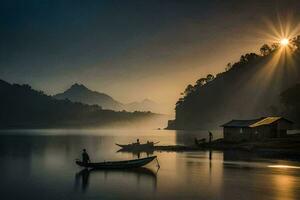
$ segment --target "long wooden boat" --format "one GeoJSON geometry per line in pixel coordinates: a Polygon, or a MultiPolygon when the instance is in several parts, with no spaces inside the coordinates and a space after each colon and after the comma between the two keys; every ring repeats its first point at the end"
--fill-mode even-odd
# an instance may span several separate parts
{"type": "Polygon", "coordinates": [[[152,156],[150,157],[146,157],[146,158],[130,160],[120,161],[113,161],[94,163],[83,163],[82,161],[76,160],[76,164],[82,167],[97,169],[125,169],[136,168],[141,167],[149,163],[155,159],[156,159],[156,156],[152,156]]]}
{"type": "Polygon", "coordinates": [[[125,150],[141,150],[154,149],[154,145],[160,142],[153,143],[155,142],[148,142],[150,143],[139,144],[135,143],[129,144],[119,144],[117,143],[115,144],[125,150]]]}

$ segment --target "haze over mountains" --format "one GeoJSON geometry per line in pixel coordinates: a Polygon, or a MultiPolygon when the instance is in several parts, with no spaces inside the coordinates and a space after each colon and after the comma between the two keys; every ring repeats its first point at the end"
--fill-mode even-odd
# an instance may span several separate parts
{"type": "Polygon", "coordinates": [[[104,109],[108,109],[118,111],[124,110],[132,112],[135,111],[149,111],[157,113],[161,113],[160,107],[157,103],[153,101],[148,99],[144,99],[143,101],[139,102],[134,102],[127,104],[122,103],[116,100],[107,94],[91,90],[82,84],[75,83],[68,89],[65,92],[54,95],[53,97],[57,99],[68,99],[71,101],[84,103],[90,105],[96,105],[100,106],[104,109]]]}

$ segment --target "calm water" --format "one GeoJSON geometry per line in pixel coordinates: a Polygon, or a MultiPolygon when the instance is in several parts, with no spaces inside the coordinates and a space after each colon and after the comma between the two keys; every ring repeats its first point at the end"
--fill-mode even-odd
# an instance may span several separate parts
{"type": "MultiPolygon", "coordinates": [[[[79,172],[81,169],[74,164],[74,159],[79,158],[82,147],[87,149],[93,161],[132,159],[138,156],[128,153],[117,153],[118,147],[114,143],[126,143],[134,141],[138,137],[143,142],[147,140],[160,141],[160,144],[186,144],[193,143],[193,138],[207,136],[207,133],[195,132],[189,133],[170,131],[125,131],[91,130],[40,130],[30,131],[2,131],[0,138],[0,156],[1,162],[0,167],[1,173],[0,185],[1,199],[7,200],[12,199],[82,199],[163,199],[244,199],[285,200],[300,199],[300,163],[280,160],[271,160],[252,157],[234,152],[192,152],[176,153],[160,152],[156,153],[161,167],[157,172],[157,167],[155,162],[148,165],[146,169],[130,171],[94,171],[90,173],[79,172]]],[[[221,137],[220,132],[214,132],[216,137],[221,137]]]]}

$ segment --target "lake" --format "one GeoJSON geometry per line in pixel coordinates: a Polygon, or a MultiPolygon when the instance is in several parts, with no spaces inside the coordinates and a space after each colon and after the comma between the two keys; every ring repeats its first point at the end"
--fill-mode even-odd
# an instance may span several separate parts
{"type": "MultiPolygon", "coordinates": [[[[243,153],[214,151],[184,152],[177,153],[171,152],[154,152],[158,157],[160,166],[159,170],[155,161],[143,168],[138,170],[121,171],[93,171],[89,173],[84,171],[74,164],[74,160],[80,157],[82,148],[86,148],[93,161],[116,160],[121,160],[137,158],[135,154],[117,152],[119,148],[114,143],[130,143],[139,138],[141,142],[152,141],[159,141],[160,145],[183,144],[192,144],[194,137],[207,137],[207,131],[191,132],[159,130],[140,131],[124,130],[11,130],[0,132],[0,156],[1,162],[0,169],[2,173],[0,184],[1,199],[5,200],[16,199],[28,199],[32,200],[51,199],[102,199],[204,199],[215,200],[226,199],[230,200],[237,199],[291,200],[300,198],[300,163],[293,161],[260,158],[243,153]]],[[[213,131],[215,139],[222,136],[221,131],[213,131]]],[[[148,156],[141,153],[140,157],[148,156]]]]}

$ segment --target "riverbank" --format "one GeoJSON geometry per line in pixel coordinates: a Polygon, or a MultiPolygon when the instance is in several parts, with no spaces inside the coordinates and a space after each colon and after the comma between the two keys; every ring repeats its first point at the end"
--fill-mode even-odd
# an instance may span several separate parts
{"type": "Polygon", "coordinates": [[[233,151],[246,152],[255,155],[266,157],[270,157],[287,159],[300,160],[300,134],[294,134],[284,138],[277,138],[267,139],[260,141],[256,141],[235,143],[227,142],[222,139],[218,139],[213,141],[209,144],[210,143],[204,143],[192,145],[186,146],[188,145],[164,145],[154,146],[153,149],[146,149],[145,152],[152,153],[155,151],[177,152],[200,151],[233,151]]]}

